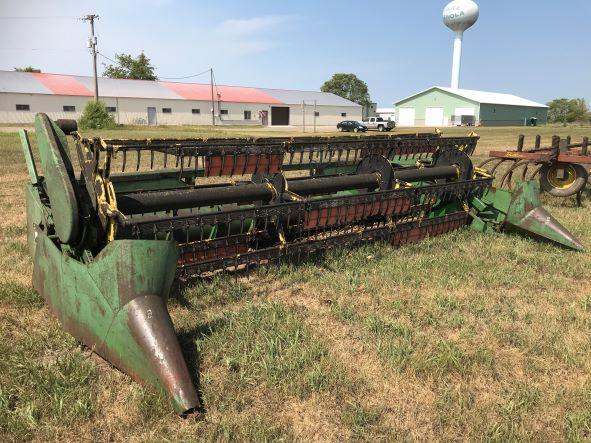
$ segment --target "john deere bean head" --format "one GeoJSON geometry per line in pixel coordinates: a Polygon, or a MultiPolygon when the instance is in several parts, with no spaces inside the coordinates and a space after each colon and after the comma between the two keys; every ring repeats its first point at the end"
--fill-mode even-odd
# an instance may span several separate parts
{"type": "Polygon", "coordinates": [[[514,229],[575,249],[583,249],[580,243],[539,205],[536,184],[523,182],[515,193],[492,188],[492,177],[473,166],[470,157],[479,139],[475,136],[452,138],[420,133],[414,136],[330,137],[244,139],[125,140],[87,139],[73,132],[73,143],[80,168],[74,169],[65,133],[43,113],[36,116],[35,129],[43,175],[39,175],[25,130],[21,134],[30,180],[27,186],[28,243],[34,263],[33,282],[65,329],[102,357],[137,380],[156,387],[169,397],[178,413],[184,414],[199,408],[199,400],[167,310],[166,301],[173,280],[198,277],[222,271],[240,272],[289,257],[303,259],[309,254],[376,241],[398,246],[472,225],[480,231],[514,229]],[[233,177],[231,184],[218,177],[233,177]]]}

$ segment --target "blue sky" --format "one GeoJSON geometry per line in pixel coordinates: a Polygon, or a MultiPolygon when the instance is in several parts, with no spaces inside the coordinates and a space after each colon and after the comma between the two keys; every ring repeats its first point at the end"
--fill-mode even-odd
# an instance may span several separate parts
{"type": "MultiPolygon", "coordinates": [[[[335,72],[352,72],[368,83],[372,98],[382,106],[390,106],[393,101],[433,85],[449,86],[453,35],[441,22],[441,12],[447,1],[431,0],[366,2],[354,1],[271,1],[263,0],[233,1],[144,0],[140,1],[40,0],[0,0],[0,17],[60,17],[29,19],[0,19],[0,70],[32,64],[46,72],[91,75],[91,60],[85,45],[89,25],[74,18],[92,12],[100,15],[97,27],[100,51],[112,59],[117,52],[137,53],[142,50],[151,58],[159,77],[182,77],[200,72],[213,66],[218,84],[316,90],[335,72]]],[[[460,87],[511,93],[542,102],[558,97],[583,97],[591,102],[591,40],[588,33],[591,8],[590,0],[479,0],[480,20],[465,35],[460,87]]],[[[185,81],[208,82],[206,76],[185,81]]]]}

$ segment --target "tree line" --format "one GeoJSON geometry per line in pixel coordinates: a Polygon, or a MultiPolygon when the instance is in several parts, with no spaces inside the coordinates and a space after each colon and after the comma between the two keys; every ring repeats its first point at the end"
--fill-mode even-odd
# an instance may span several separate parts
{"type": "Polygon", "coordinates": [[[548,123],[561,123],[565,125],[569,123],[591,123],[591,114],[584,98],[579,98],[570,99],[566,98],[558,98],[546,104],[549,106],[548,119],[548,123]]]}

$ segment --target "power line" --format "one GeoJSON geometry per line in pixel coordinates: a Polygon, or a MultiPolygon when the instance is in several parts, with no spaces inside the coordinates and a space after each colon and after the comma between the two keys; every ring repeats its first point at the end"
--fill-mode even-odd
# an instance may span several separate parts
{"type": "Polygon", "coordinates": [[[81,51],[86,50],[83,48],[0,48],[0,51],[81,51]]]}
{"type": "MultiPolygon", "coordinates": [[[[72,16],[3,16],[5,17],[0,16],[0,20],[18,20],[41,19],[80,19],[80,18],[72,16]]],[[[159,80],[181,80],[198,77],[205,74],[209,73],[211,69],[207,69],[199,73],[180,77],[160,77],[159,80]]],[[[59,51],[60,49],[48,48],[0,48],[0,50],[8,51],[13,50],[47,51],[59,51]]],[[[96,49],[96,43],[93,46],[96,54],[117,65],[120,65],[120,63],[108,57],[96,49]]],[[[90,19],[98,18],[98,16],[94,16],[88,15],[80,20],[90,21],[90,19]]],[[[77,48],[75,49],[62,49],[63,50],[82,50],[82,48],[77,48]]],[[[91,45],[95,42],[93,41],[91,41],[91,45]]],[[[216,93],[217,91],[217,84],[216,86],[216,93]]],[[[90,37],[94,39],[94,36],[90,37]]]]}
{"type": "MultiPolygon", "coordinates": [[[[197,77],[206,74],[210,72],[210,68],[206,70],[199,73],[187,76],[181,77],[158,77],[159,80],[180,80],[197,77]]],[[[108,57],[102,53],[97,51],[97,54],[104,58],[105,59],[117,65],[121,66],[119,62],[108,57]]]]}
{"type": "Polygon", "coordinates": [[[218,98],[218,105],[220,101],[224,101],[219,99],[223,96],[222,95],[220,91],[219,92],[217,81],[214,73],[212,71],[213,75],[213,78],[214,86],[216,93],[216,94],[218,98]]]}
{"type": "Polygon", "coordinates": [[[77,19],[77,17],[71,16],[0,16],[0,20],[21,20],[21,19],[25,20],[44,19],[77,19]]]}
{"type": "Polygon", "coordinates": [[[190,78],[197,77],[210,72],[210,69],[208,69],[204,71],[197,74],[190,75],[188,76],[172,78],[160,77],[160,79],[165,80],[179,80],[186,79],[190,78]]]}
{"type": "Polygon", "coordinates": [[[116,61],[106,56],[102,53],[98,51],[97,50],[97,54],[109,61],[118,65],[119,65],[119,62],[116,61]]]}
{"type": "MultiPolygon", "coordinates": [[[[5,17],[0,16],[0,20],[12,20],[45,19],[75,19],[87,21],[91,22],[91,29],[93,26],[93,21],[99,17],[95,15],[88,15],[82,18],[70,16],[4,16],[5,17]]],[[[94,30],[92,30],[89,45],[93,53],[93,56],[99,55],[105,59],[115,64],[120,66],[120,63],[112,59],[100,52],[96,49],[96,38],[94,34],[94,30]]],[[[210,68],[199,73],[180,77],[160,77],[159,80],[181,80],[198,77],[212,71],[210,68]]],[[[0,48],[0,50],[19,50],[42,51],[59,51],[60,49],[50,48],[0,48]]],[[[75,49],[62,49],[63,50],[82,50],[82,48],[77,48],[75,49]]],[[[95,68],[95,79],[96,77],[96,66],[95,68]]],[[[215,87],[217,94],[217,83],[215,87]]]]}

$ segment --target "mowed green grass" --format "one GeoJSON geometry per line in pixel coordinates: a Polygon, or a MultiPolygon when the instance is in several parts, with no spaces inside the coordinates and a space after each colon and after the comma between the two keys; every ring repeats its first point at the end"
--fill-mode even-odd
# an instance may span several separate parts
{"type": "MultiPolygon", "coordinates": [[[[485,235],[465,230],[394,250],[382,244],[334,252],[299,263],[258,270],[248,277],[222,276],[184,288],[169,306],[184,352],[204,404],[204,414],[184,420],[174,415],[167,401],[106,364],[62,331],[30,284],[32,264],[27,252],[23,186],[28,181],[17,133],[0,132],[0,338],[0,441],[42,440],[241,441],[406,441],[410,440],[583,441],[591,439],[591,318],[590,253],[575,253],[517,235],[485,235]]],[[[259,128],[130,128],[96,132],[109,138],[276,135],[259,128]]],[[[590,133],[591,128],[476,128],[482,139],[475,157],[483,159],[489,149],[514,147],[518,133],[542,134],[546,143],[553,133],[579,138],[590,133]]],[[[588,194],[581,209],[573,201],[544,198],[547,208],[585,244],[591,246],[591,205],[588,194]]],[[[465,127],[445,130],[447,135],[467,133],[465,127]]]]}

